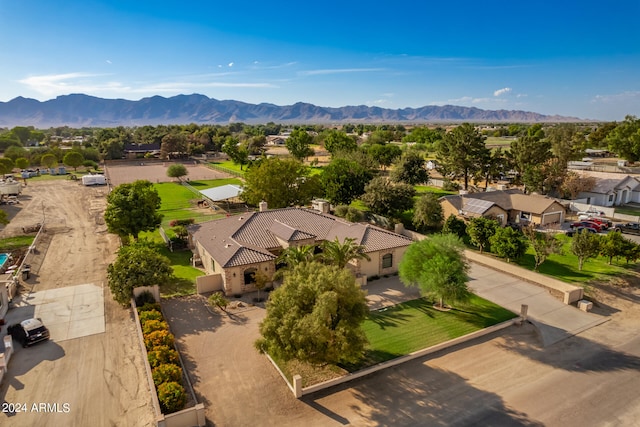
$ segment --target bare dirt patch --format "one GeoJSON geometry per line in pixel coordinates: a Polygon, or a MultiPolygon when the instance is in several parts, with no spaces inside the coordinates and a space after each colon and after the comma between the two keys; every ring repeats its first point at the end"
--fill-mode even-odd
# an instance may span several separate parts
{"type": "MultiPolygon", "coordinates": [[[[167,168],[174,162],[149,161],[141,160],[143,161],[120,162],[109,162],[106,167],[106,173],[112,187],[122,184],[133,182],[136,180],[147,180],[153,183],[168,182],[176,180],[167,176],[167,168]]],[[[211,169],[194,161],[184,162],[175,162],[184,164],[187,168],[188,174],[186,178],[190,180],[206,180],[232,177],[222,172],[211,169]]]]}
{"type": "MultiPolygon", "coordinates": [[[[44,222],[44,230],[36,244],[37,253],[26,260],[32,265],[32,276],[21,284],[22,297],[15,300],[28,301],[29,292],[90,283],[103,287],[106,332],[59,342],[50,341],[27,349],[18,348],[10,363],[8,377],[0,388],[0,400],[8,402],[48,402],[69,403],[69,413],[21,413],[10,416],[0,413],[0,424],[10,426],[37,425],[41,426],[74,425],[118,426],[151,425],[153,418],[150,393],[145,375],[142,354],[137,342],[131,311],[123,308],[114,302],[106,282],[106,267],[115,257],[119,244],[115,237],[107,233],[103,215],[106,204],[107,187],[84,187],[76,181],[53,180],[30,182],[20,197],[21,201],[10,224],[0,231],[0,238],[22,234],[22,226],[44,222]]],[[[12,316],[19,311],[10,309],[7,318],[12,316]]]]}

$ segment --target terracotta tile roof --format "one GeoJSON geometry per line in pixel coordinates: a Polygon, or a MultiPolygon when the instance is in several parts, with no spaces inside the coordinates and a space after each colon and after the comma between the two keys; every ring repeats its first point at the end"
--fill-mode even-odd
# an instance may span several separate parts
{"type": "Polygon", "coordinates": [[[197,241],[224,267],[268,261],[276,257],[267,250],[281,247],[277,237],[283,240],[292,241],[313,238],[318,242],[338,238],[341,242],[346,238],[353,238],[356,244],[365,245],[365,252],[370,252],[398,247],[407,246],[413,241],[409,238],[371,225],[348,222],[340,218],[309,209],[299,208],[285,208],[245,214],[188,226],[193,238],[197,241]]]}

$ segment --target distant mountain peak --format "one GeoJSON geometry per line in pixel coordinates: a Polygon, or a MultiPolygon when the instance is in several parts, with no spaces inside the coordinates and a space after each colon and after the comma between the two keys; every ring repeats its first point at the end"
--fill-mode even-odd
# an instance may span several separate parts
{"type": "Polygon", "coordinates": [[[134,126],[168,124],[226,124],[232,122],[241,122],[252,124],[272,122],[281,123],[312,123],[316,124],[358,122],[374,123],[379,122],[401,123],[472,122],[575,122],[583,120],[574,117],[550,116],[532,112],[508,110],[483,110],[478,108],[449,105],[437,106],[432,105],[416,108],[389,109],[363,105],[338,107],[323,107],[299,101],[292,105],[279,106],[269,103],[252,104],[233,100],[222,101],[199,94],[179,95],[167,98],[158,95],[134,101],[119,99],[106,99],[83,94],[74,93],[43,102],[19,96],[7,102],[0,102],[0,127],[29,126],[44,128],[62,126],[79,127],[88,126],[97,127],[134,126]]]}

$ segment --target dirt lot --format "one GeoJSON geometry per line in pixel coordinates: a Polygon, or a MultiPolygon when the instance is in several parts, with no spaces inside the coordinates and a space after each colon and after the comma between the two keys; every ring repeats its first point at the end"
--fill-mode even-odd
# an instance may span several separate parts
{"type": "MultiPolygon", "coordinates": [[[[112,186],[116,186],[125,183],[133,182],[138,179],[148,180],[153,183],[162,182],[169,182],[175,179],[167,177],[167,169],[172,163],[168,162],[154,161],[137,161],[123,162],[119,161],[117,162],[109,162],[107,168],[107,175],[112,186]]],[[[187,177],[191,180],[204,180],[224,178],[229,178],[229,175],[192,162],[184,162],[183,164],[187,167],[188,173],[187,177]]]]}
{"type": "Polygon", "coordinates": [[[42,240],[36,245],[37,255],[27,261],[32,265],[32,276],[22,287],[23,299],[28,300],[28,292],[91,283],[104,287],[106,332],[60,342],[47,342],[25,349],[18,347],[9,365],[9,373],[0,387],[0,400],[9,403],[27,403],[27,413],[0,413],[0,424],[4,426],[58,426],[62,425],[129,426],[150,425],[153,419],[150,393],[144,372],[142,354],[136,340],[130,310],[124,309],[115,303],[106,284],[106,266],[114,259],[118,246],[117,240],[107,233],[102,216],[106,203],[106,187],[84,187],[75,181],[51,180],[30,183],[23,191],[20,204],[11,208],[12,221],[0,234],[3,237],[22,233],[22,226],[45,221],[45,231],[42,240]],[[32,403],[69,403],[69,412],[42,413],[31,411],[32,403]]]}

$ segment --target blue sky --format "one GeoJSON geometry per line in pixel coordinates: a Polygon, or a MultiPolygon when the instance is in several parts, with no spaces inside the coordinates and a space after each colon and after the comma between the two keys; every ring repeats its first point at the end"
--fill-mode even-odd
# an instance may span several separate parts
{"type": "Polygon", "coordinates": [[[213,98],[286,105],[301,101],[323,106],[365,105],[394,108],[452,104],[489,109],[514,109],[600,120],[622,120],[626,114],[640,116],[640,0],[585,1],[443,1],[365,2],[327,0],[320,2],[115,1],[0,0],[0,102],[20,96],[44,100],[71,93],[135,100],[154,95],[203,94],[213,98]]]}

